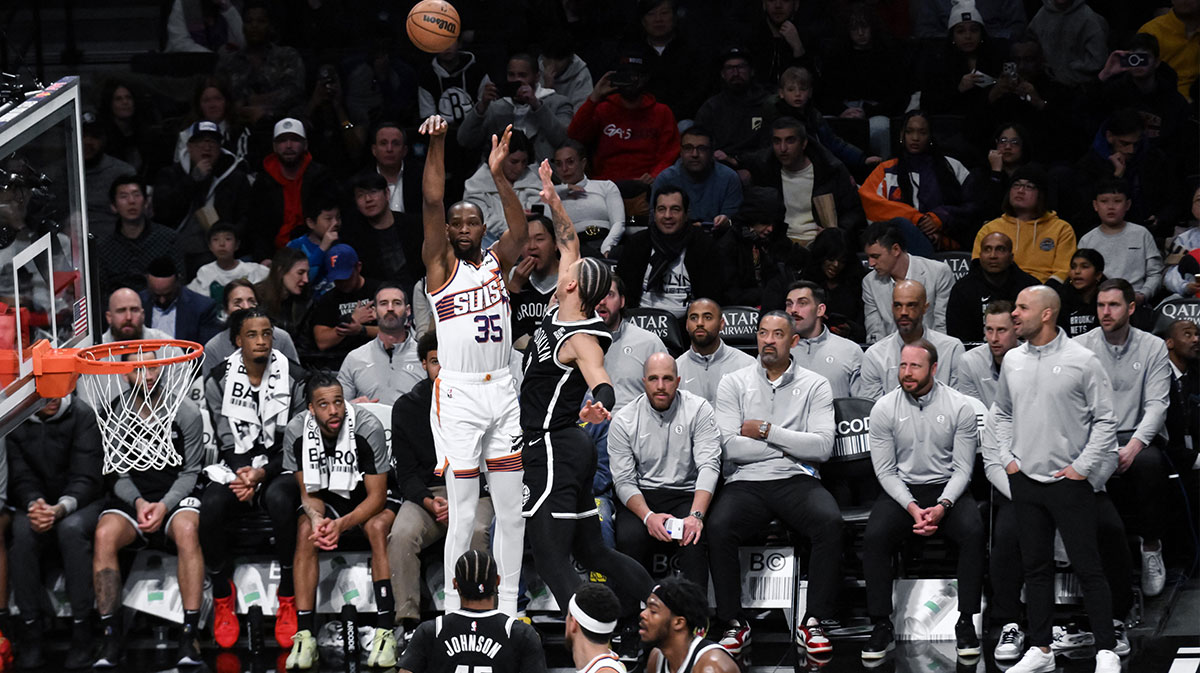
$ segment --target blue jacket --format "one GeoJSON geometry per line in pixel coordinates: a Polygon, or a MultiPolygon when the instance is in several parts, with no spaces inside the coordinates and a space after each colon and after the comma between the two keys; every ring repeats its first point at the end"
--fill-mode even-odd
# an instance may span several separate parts
{"type": "Polygon", "coordinates": [[[722,214],[732,217],[736,216],[743,202],[742,186],[738,174],[731,168],[715,161],[712,171],[707,178],[700,182],[693,182],[682,167],[680,159],[660,173],[653,183],[650,203],[652,215],[655,196],[664,185],[672,185],[678,187],[686,193],[689,200],[688,219],[711,223],[716,216],[722,214]]]}
{"type": "MultiPolygon", "coordinates": [[[[181,286],[175,302],[175,338],[203,344],[225,328],[220,319],[220,309],[213,300],[181,286]]],[[[152,327],[154,302],[149,290],[143,290],[139,293],[145,314],[145,327],[152,327]]]]}

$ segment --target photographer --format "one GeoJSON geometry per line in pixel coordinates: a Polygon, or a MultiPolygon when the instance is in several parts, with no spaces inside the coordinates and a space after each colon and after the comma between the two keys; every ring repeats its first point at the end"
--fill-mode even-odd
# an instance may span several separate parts
{"type": "Polygon", "coordinates": [[[538,61],[528,53],[515,53],[508,59],[504,81],[494,82],[485,77],[480,90],[479,100],[467,113],[457,131],[457,140],[462,147],[481,151],[493,135],[500,136],[508,125],[520,130],[529,138],[532,150],[529,163],[538,164],[544,159],[553,159],[554,151],[567,137],[567,128],[572,119],[574,108],[567,98],[541,85],[538,61]]]}
{"type": "Polygon", "coordinates": [[[1184,136],[1189,130],[1188,119],[1190,108],[1186,99],[1178,91],[1178,76],[1172,68],[1161,61],[1158,40],[1152,35],[1139,33],[1129,39],[1126,48],[1112,51],[1099,74],[1100,85],[1096,90],[1096,99],[1087,107],[1105,116],[1125,107],[1137,110],[1146,122],[1145,136],[1150,144],[1166,151],[1174,147],[1196,147],[1195,130],[1190,130],[1191,137],[1184,136]]]}

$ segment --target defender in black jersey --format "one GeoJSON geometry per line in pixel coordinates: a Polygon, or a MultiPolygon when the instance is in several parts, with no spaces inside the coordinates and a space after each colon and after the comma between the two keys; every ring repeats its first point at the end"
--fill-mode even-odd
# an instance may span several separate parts
{"type": "Polygon", "coordinates": [[[673,577],[665,580],[654,588],[640,617],[639,634],[644,644],[652,648],[647,661],[646,673],[738,673],[739,667],[731,654],[720,645],[696,634],[697,629],[707,628],[708,602],[706,592],[698,585],[686,579],[673,577]]]}
{"type": "Polygon", "coordinates": [[[550,588],[560,607],[566,606],[581,582],[570,561],[571,556],[586,568],[604,573],[629,607],[645,599],[653,582],[643,567],[630,558],[604,546],[591,486],[597,463],[596,450],[587,434],[576,425],[579,419],[594,423],[608,419],[616,397],[610,379],[603,366],[604,355],[612,337],[595,313],[595,307],[609,291],[612,282],[609,267],[595,258],[580,259],[575,231],[550,180],[550,168],[545,161],[539,170],[543,185],[540,197],[550,207],[560,259],[560,270],[555,295],[558,305],[547,312],[526,350],[524,379],[521,390],[521,416],[525,486],[523,514],[527,519],[526,532],[538,561],[538,572],[550,588]],[[596,402],[583,405],[589,386],[596,402]]]}
{"type": "Polygon", "coordinates": [[[496,608],[496,588],[499,578],[496,562],[487,552],[469,550],[458,559],[452,581],[460,596],[462,607],[420,625],[398,663],[401,673],[544,673],[546,669],[543,647],[536,631],[528,624],[499,612],[496,608]]]}

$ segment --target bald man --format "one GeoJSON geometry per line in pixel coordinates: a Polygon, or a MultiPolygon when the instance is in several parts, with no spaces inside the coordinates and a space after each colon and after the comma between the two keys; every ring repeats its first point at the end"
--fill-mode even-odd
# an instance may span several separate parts
{"type": "Polygon", "coordinates": [[[958,388],[958,368],[964,354],[964,347],[960,340],[928,327],[923,319],[930,308],[923,285],[915,280],[901,280],[895,284],[892,294],[892,314],[896,330],[871,346],[864,355],[859,377],[855,390],[855,396],[876,400],[899,386],[899,372],[901,351],[904,345],[917,343],[922,339],[929,341],[938,351],[940,357],[935,379],[953,388],[958,388]]]}
{"type": "Polygon", "coordinates": [[[690,342],[690,348],[676,359],[681,388],[699,395],[711,404],[715,404],[717,387],[725,374],[755,364],[753,356],[725,344],[720,336],[726,327],[720,305],[712,299],[702,298],[694,301],[688,306],[686,314],[686,329],[690,342]]]}
{"type": "Polygon", "coordinates": [[[993,485],[1011,499],[1017,520],[1026,591],[1029,648],[1013,671],[1054,671],[1054,656],[1051,650],[1054,603],[1054,530],[1059,530],[1073,569],[1083,588],[1084,605],[1094,632],[1098,673],[1119,672],[1110,589],[1102,568],[1097,543],[1097,499],[1094,489],[1106,481],[1116,467],[1118,451],[1112,385],[1097,356],[1081,344],[1071,341],[1056,323],[1061,304],[1056,291],[1041,284],[1019,292],[1012,316],[1017,335],[1025,344],[1005,354],[995,400],[989,411],[983,441],[984,469],[993,485]]]}
{"type": "Polygon", "coordinates": [[[979,257],[971,260],[969,272],[955,283],[949,295],[946,326],[947,333],[965,342],[978,342],[984,340],[983,321],[989,302],[1003,300],[1012,301],[1022,289],[1038,284],[1038,279],[1019,268],[1014,261],[1013,242],[1007,234],[1000,232],[992,232],[981,241],[979,257]]]}
{"type": "Polygon", "coordinates": [[[613,416],[608,433],[608,453],[615,491],[622,505],[617,512],[616,548],[643,564],[648,564],[655,541],[678,545],[680,567],[685,577],[703,586],[708,584],[707,538],[703,535],[704,521],[721,469],[720,436],[713,408],[703,397],[679,388],[680,381],[675,361],[666,353],[654,353],[644,363],[642,380],[644,392],[613,416]]]}
{"type": "Polygon", "coordinates": [[[167,339],[171,336],[159,330],[144,327],[145,313],[141,300],[137,292],[129,288],[120,288],[111,293],[105,313],[105,319],[110,328],[102,334],[102,343],[146,339],[167,339]]]}

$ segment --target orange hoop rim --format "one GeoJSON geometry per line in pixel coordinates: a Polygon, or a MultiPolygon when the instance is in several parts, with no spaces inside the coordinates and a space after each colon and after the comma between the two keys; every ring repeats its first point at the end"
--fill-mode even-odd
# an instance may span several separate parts
{"type": "Polygon", "coordinates": [[[140,368],[163,367],[192,361],[203,356],[204,348],[201,344],[192,341],[172,339],[146,339],[104,343],[81,349],[65,349],[75,350],[74,357],[75,372],[81,374],[99,375],[128,373],[140,368]],[[119,358],[125,354],[141,352],[152,352],[171,347],[181,349],[182,354],[165,358],[128,361],[119,359],[109,360],[103,358],[119,358]]]}

